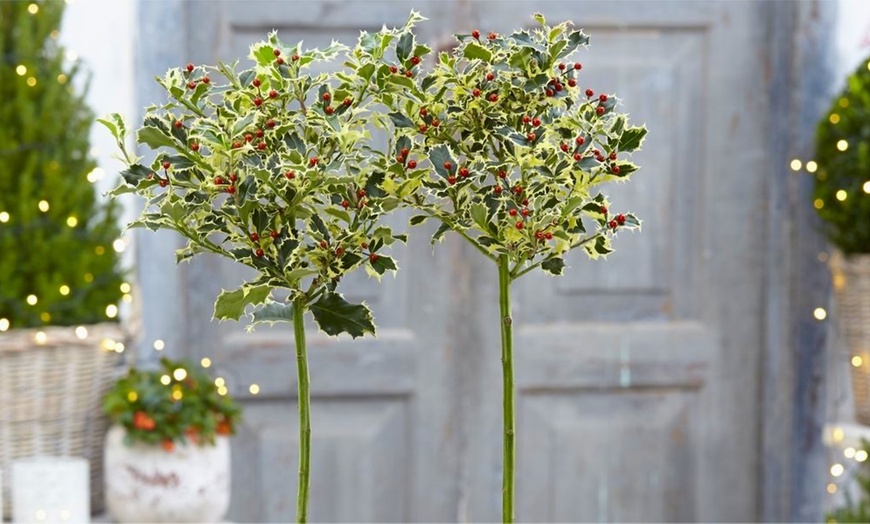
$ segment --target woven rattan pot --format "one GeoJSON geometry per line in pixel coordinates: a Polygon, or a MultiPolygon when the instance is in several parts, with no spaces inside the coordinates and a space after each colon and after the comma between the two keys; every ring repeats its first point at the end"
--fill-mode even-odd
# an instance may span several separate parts
{"type": "Polygon", "coordinates": [[[850,367],[857,421],[865,425],[870,425],[870,253],[861,255],[839,256],[832,258],[833,281],[838,304],[838,315],[848,348],[852,356],[858,356],[861,360],[853,359],[850,367]],[[861,364],[855,367],[855,363],[861,364]]]}
{"type": "Polygon", "coordinates": [[[4,471],[2,515],[10,517],[10,465],[14,459],[36,456],[75,456],[87,458],[90,463],[92,512],[102,511],[104,504],[103,477],[103,448],[108,422],[101,412],[102,397],[117,377],[121,357],[114,350],[115,344],[124,340],[123,334],[116,324],[86,326],[87,333],[73,328],[54,327],[38,330],[14,330],[0,334],[0,469],[4,471]]]}

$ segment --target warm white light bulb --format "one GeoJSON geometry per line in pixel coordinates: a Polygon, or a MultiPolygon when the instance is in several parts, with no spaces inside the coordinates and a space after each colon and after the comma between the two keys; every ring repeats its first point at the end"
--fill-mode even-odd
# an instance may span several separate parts
{"type": "Polygon", "coordinates": [[[41,200],[38,204],[38,209],[42,212],[47,212],[50,208],[49,202],[45,200],[41,200]]]}
{"type": "Polygon", "coordinates": [[[38,299],[36,295],[31,294],[26,297],[26,302],[30,305],[36,305],[38,301],[38,299]]]}
{"type": "Polygon", "coordinates": [[[848,149],[849,145],[848,141],[844,140],[846,139],[842,139],[838,141],[836,146],[839,151],[845,151],[848,149]]]}
{"type": "Polygon", "coordinates": [[[109,318],[113,318],[117,317],[118,313],[118,308],[115,304],[111,304],[106,307],[106,311],[105,312],[107,317],[109,318]]]}
{"type": "Polygon", "coordinates": [[[826,310],[823,308],[819,307],[814,310],[814,316],[817,320],[821,320],[820,321],[825,319],[827,315],[826,310]]]}
{"type": "Polygon", "coordinates": [[[165,347],[165,342],[161,339],[156,339],[153,344],[153,348],[157,351],[162,351],[165,347]]]}
{"type": "Polygon", "coordinates": [[[210,367],[212,362],[211,361],[209,358],[206,357],[201,359],[201,366],[204,368],[208,368],[210,367]]]}
{"type": "Polygon", "coordinates": [[[256,395],[260,393],[260,388],[258,384],[251,384],[249,388],[249,390],[252,395],[256,395]]]}
{"type": "Polygon", "coordinates": [[[173,378],[174,376],[175,380],[180,381],[184,380],[187,376],[187,372],[185,369],[181,368],[177,368],[173,373],[173,378]]]}
{"type": "Polygon", "coordinates": [[[4,211],[0,213],[0,223],[5,223],[9,221],[10,217],[9,213],[4,211]]]}
{"type": "Polygon", "coordinates": [[[830,471],[831,475],[835,477],[838,477],[842,475],[844,471],[844,467],[842,464],[836,463],[831,466],[830,471]]]}
{"type": "Polygon", "coordinates": [[[790,162],[790,166],[793,171],[798,171],[802,168],[802,164],[801,160],[797,159],[794,159],[790,162]]]}
{"type": "Polygon", "coordinates": [[[811,160],[806,163],[806,168],[807,172],[811,173],[815,173],[816,172],[818,168],[818,164],[814,161],[811,160]]]}
{"type": "Polygon", "coordinates": [[[4,332],[8,330],[10,326],[10,322],[8,319],[4,318],[0,318],[0,332],[4,332]]]}
{"type": "Polygon", "coordinates": [[[83,339],[87,338],[88,334],[88,329],[83,326],[78,326],[75,330],[75,334],[79,339],[83,339]]]}

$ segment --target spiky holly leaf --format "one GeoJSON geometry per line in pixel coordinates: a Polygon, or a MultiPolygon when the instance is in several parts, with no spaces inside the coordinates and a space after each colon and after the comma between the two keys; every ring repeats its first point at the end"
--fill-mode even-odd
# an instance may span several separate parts
{"type": "Polygon", "coordinates": [[[215,303],[213,318],[221,321],[230,319],[237,320],[245,313],[245,310],[248,305],[257,305],[262,303],[267,299],[270,294],[271,290],[269,286],[243,286],[238,289],[231,291],[222,290],[215,303]]]}
{"type": "Polygon", "coordinates": [[[375,334],[375,328],[371,312],[363,303],[355,305],[348,302],[339,293],[327,292],[309,307],[319,328],[327,334],[333,336],[337,336],[342,333],[346,333],[354,338],[362,336],[366,333],[375,334]]]}
{"type": "Polygon", "coordinates": [[[562,275],[566,266],[566,265],[563,259],[559,257],[549,259],[541,264],[541,269],[553,275],[558,276],[562,275]]]}

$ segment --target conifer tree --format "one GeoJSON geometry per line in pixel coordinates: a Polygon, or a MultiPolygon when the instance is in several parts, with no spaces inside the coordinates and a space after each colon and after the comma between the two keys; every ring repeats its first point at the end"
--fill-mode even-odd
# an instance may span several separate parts
{"type": "Polygon", "coordinates": [[[72,325],[101,322],[117,315],[113,306],[121,297],[122,278],[113,242],[120,236],[117,225],[118,204],[99,197],[90,176],[96,165],[89,153],[89,132],[95,117],[85,103],[87,83],[80,65],[67,60],[58,38],[65,2],[53,1],[15,2],[0,2],[0,330],[47,325],[72,325]]]}

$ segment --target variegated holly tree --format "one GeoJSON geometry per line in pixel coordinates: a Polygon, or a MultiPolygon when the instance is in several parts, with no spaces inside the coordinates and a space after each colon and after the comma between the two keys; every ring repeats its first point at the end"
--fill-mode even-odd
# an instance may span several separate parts
{"type": "Polygon", "coordinates": [[[378,187],[384,173],[371,160],[368,102],[373,93],[356,77],[309,73],[307,68],[317,62],[329,62],[348,50],[336,42],[321,51],[282,43],[273,32],[267,41],[252,45],[250,57],[257,65],[237,73],[237,64],[211,67],[188,65],[157,79],[168,94],[168,102],[148,108],[136,141],[151,150],[146,164],[125,149],[126,127],[118,114],[102,121],[116,138],[127,167],[122,173],[125,183],[112,194],[135,193],[147,199],[142,215],[129,226],[178,231],[188,242],[176,255],[179,263],[201,253],[214,253],[255,269],[258,277],[235,290],[222,292],[215,303],[214,318],[238,320],[253,305],[253,324],[293,321],[297,353],[300,427],[300,463],[297,520],[307,521],[310,435],[308,375],[303,317],[310,310],[319,328],[331,336],[346,333],[354,337],[376,331],[371,314],[364,304],[350,304],[335,290],[342,277],[361,267],[376,278],[397,267],[394,261],[380,250],[405,237],[378,223],[382,214],[398,206],[398,199],[384,194],[378,187]],[[287,295],[286,300],[272,300],[275,292],[287,295]]]}
{"type": "Polygon", "coordinates": [[[593,259],[611,253],[611,240],[619,231],[639,228],[639,220],[631,213],[615,212],[598,187],[609,182],[624,182],[639,168],[626,158],[639,148],[648,130],[629,124],[627,116],[617,112],[618,100],[613,94],[598,92],[584,80],[582,63],[571,58],[575,52],[588,46],[588,36],[566,23],[549,27],[542,15],[535,16],[541,27],[508,35],[476,32],[459,36],[454,51],[440,53],[433,71],[426,75],[413,73],[428,49],[417,44],[410,26],[423,18],[414,13],[407,28],[363,38],[348,65],[359,77],[373,76],[372,85],[390,118],[379,119],[391,138],[391,153],[375,162],[388,174],[381,187],[405,205],[423,212],[410,220],[413,226],[431,218],[441,222],[432,239],[434,244],[448,231],[456,232],[497,265],[499,278],[504,392],[504,447],[503,520],[513,520],[515,434],[510,283],[538,267],[551,275],[561,275],[565,267],[564,256],[572,249],[581,248],[593,259]]]}

